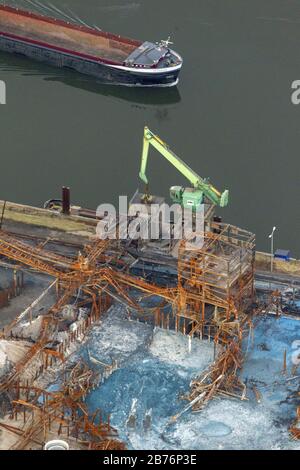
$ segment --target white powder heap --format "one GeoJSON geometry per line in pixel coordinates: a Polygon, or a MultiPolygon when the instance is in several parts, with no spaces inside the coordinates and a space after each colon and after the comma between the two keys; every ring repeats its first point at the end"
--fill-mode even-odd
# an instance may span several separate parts
{"type": "Polygon", "coordinates": [[[16,326],[11,332],[15,335],[22,335],[22,337],[26,338],[30,338],[34,340],[37,340],[39,336],[41,328],[42,322],[42,316],[40,315],[31,322],[23,322],[16,326]]]}
{"type": "Polygon", "coordinates": [[[0,374],[5,373],[7,368],[10,363],[14,364],[21,360],[27,351],[28,349],[28,343],[21,341],[14,341],[0,340],[0,374]]]}

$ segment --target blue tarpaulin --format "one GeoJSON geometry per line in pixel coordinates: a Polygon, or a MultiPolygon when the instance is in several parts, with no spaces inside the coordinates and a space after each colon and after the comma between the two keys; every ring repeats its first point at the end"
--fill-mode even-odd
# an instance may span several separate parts
{"type": "Polygon", "coordinates": [[[284,259],[282,260],[284,260],[288,261],[290,258],[290,251],[288,250],[278,249],[275,251],[274,258],[284,259]]]}

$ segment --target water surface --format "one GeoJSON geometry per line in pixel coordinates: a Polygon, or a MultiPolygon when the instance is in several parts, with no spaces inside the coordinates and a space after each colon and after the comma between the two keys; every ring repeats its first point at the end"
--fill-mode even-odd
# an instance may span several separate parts
{"type": "MultiPolygon", "coordinates": [[[[0,53],[0,78],[7,82],[7,105],[0,108],[1,150],[0,199],[39,205],[51,197],[58,196],[62,184],[71,185],[73,202],[93,208],[102,202],[116,202],[119,194],[132,194],[140,183],[138,177],[143,127],[147,125],[161,136],[200,176],[209,177],[219,189],[230,189],[230,206],[219,211],[225,220],[257,233],[258,249],[269,250],[268,232],[277,224],[275,247],[291,249],[293,255],[300,256],[299,235],[300,106],[291,105],[291,82],[300,78],[300,3],[292,0],[229,0],[222,2],[215,0],[166,0],[162,2],[157,0],[53,0],[52,4],[71,15],[75,13],[87,23],[96,25],[105,30],[145,40],[164,40],[169,34],[185,60],[178,89],[150,90],[105,86],[70,71],[63,71],[19,57],[0,53]]],[[[165,161],[153,152],[149,170],[151,192],[167,196],[169,186],[187,182],[165,161]]],[[[29,6],[28,0],[7,3],[29,6]]],[[[39,2],[49,5],[45,0],[39,2]]]]}

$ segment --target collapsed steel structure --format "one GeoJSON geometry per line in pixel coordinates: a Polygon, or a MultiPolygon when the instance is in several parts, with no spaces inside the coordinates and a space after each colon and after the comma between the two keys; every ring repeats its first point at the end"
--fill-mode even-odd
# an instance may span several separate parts
{"type": "MultiPolygon", "coordinates": [[[[298,407],[296,411],[296,417],[295,421],[292,425],[289,430],[294,439],[300,439],[300,407],[298,407]]],[[[300,395],[300,392],[297,393],[300,395]]]]}
{"type": "Polygon", "coordinates": [[[176,314],[179,322],[183,322],[186,331],[188,325],[190,335],[198,334],[200,338],[212,338],[219,353],[215,361],[208,370],[192,381],[190,394],[188,396],[194,410],[199,410],[217,392],[233,396],[238,395],[244,399],[246,392],[246,386],[239,381],[237,374],[242,365],[241,344],[246,325],[250,328],[253,314],[254,292],[254,273],[255,239],[253,234],[227,224],[217,223],[212,226],[213,231],[202,233],[203,247],[194,249],[187,240],[183,240],[180,245],[178,259],[178,289],[179,293],[176,314]]]}
{"type": "MultiPolygon", "coordinates": [[[[172,320],[176,330],[192,337],[211,338],[215,344],[215,360],[208,370],[204,372],[192,382],[190,392],[185,398],[189,400],[188,408],[199,410],[217,393],[243,399],[246,395],[246,388],[237,375],[244,361],[241,348],[243,336],[253,328],[253,318],[260,310],[255,309],[254,274],[255,238],[251,233],[228,224],[213,221],[210,231],[202,233],[203,243],[199,248],[186,239],[180,241],[178,250],[177,285],[160,286],[131,273],[129,263],[122,258],[126,249],[119,241],[99,240],[90,243],[75,260],[46,250],[44,246],[32,246],[6,232],[0,231],[0,254],[21,264],[56,278],[57,301],[43,318],[39,338],[0,385],[0,392],[8,391],[14,394],[12,415],[22,409],[34,409],[37,414],[37,422],[24,431],[16,430],[20,437],[18,448],[26,448],[29,442],[37,441],[39,433],[43,432],[45,437],[45,423],[57,422],[70,433],[77,429],[84,435],[89,448],[122,448],[122,444],[108,423],[100,428],[95,425],[95,417],[90,420],[85,407],[83,415],[77,412],[83,409],[81,399],[89,390],[88,384],[76,399],[64,389],[54,394],[34,388],[34,383],[22,382],[22,372],[38,357],[42,358],[34,379],[54,361],[64,362],[67,345],[63,343],[56,348],[48,346],[59,319],[59,311],[80,291],[80,305],[89,305],[90,315],[81,326],[81,331],[71,334],[67,342],[75,340],[77,334],[84,334],[93,322],[98,320],[114,299],[122,302],[142,316],[146,312],[141,302],[137,302],[132,292],[139,291],[142,297],[161,296],[162,305],[148,309],[156,324],[168,329],[172,320]],[[71,411],[71,423],[63,411],[67,405],[71,411]],[[171,305],[171,313],[165,313],[164,304],[171,305]],[[36,403],[42,395],[42,407],[36,403]],[[66,403],[65,396],[71,399],[66,403]]],[[[7,326],[1,336],[7,338],[18,320],[7,326]]],[[[73,382],[69,376],[69,381],[67,387],[73,382]]]]}
{"type": "Polygon", "coordinates": [[[23,429],[11,425],[0,423],[1,427],[22,437],[10,448],[14,450],[22,449],[32,442],[42,445],[46,440],[48,434],[53,431],[59,436],[66,436],[69,440],[71,433],[80,444],[90,449],[104,450],[116,449],[121,450],[125,448],[124,444],[117,439],[117,431],[110,425],[109,418],[106,422],[102,419],[100,409],[96,411],[91,417],[83,400],[88,392],[97,385],[97,377],[93,371],[89,369],[85,363],[79,362],[75,366],[65,370],[64,381],[59,390],[54,392],[48,391],[35,386],[23,385],[18,382],[11,385],[11,392],[14,397],[12,401],[11,418],[17,420],[19,415],[23,415],[23,429]]]}

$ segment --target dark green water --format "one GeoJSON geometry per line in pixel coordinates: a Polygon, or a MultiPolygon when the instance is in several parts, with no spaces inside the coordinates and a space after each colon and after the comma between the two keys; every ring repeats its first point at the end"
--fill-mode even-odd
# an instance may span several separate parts
{"type": "MultiPolygon", "coordinates": [[[[119,194],[132,194],[139,184],[138,176],[143,128],[145,124],[160,135],[171,147],[203,177],[209,176],[218,189],[230,189],[230,206],[218,212],[228,221],[257,233],[258,249],[269,250],[268,234],[276,224],[275,248],[290,248],[294,256],[300,256],[299,237],[300,107],[291,104],[291,82],[300,78],[300,2],[288,0],[186,0],[60,0],[53,0],[53,4],[64,10],[69,7],[88,23],[96,24],[105,30],[145,40],[161,40],[171,34],[176,49],[185,59],[178,89],[131,89],[100,85],[89,79],[68,71],[58,70],[26,59],[5,54],[0,54],[0,78],[7,83],[7,105],[0,107],[1,156],[0,199],[40,205],[50,197],[59,196],[61,184],[72,186],[72,202],[92,208],[103,202],[116,202],[119,194]]],[[[167,195],[169,186],[176,184],[187,184],[185,180],[158,155],[153,153],[149,173],[152,193],[167,195]]],[[[18,1],[20,7],[27,3],[18,1]]]]}

